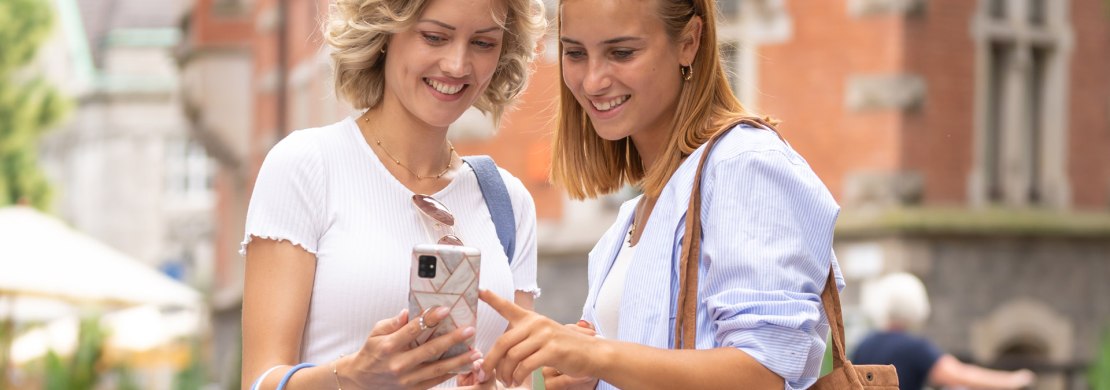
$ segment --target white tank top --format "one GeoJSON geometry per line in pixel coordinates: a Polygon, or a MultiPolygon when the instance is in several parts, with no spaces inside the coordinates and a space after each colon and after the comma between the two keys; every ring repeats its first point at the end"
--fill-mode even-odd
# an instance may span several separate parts
{"type": "Polygon", "coordinates": [[[626,277],[636,250],[630,244],[630,240],[626,239],[617,255],[616,259],[601,287],[596,302],[596,316],[598,323],[594,325],[598,334],[606,338],[616,339],[619,331],[619,310],[623,294],[626,277]]]}

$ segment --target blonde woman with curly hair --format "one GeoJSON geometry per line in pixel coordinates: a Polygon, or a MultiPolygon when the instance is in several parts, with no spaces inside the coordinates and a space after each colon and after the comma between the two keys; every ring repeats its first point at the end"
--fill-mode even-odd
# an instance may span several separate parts
{"type": "Polygon", "coordinates": [[[427,194],[454,215],[452,238],[482,250],[481,287],[512,298],[517,305],[530,309],[539,290],[536,283],[535,209],[531,196],[519,180],[503,170],[487,170],[504,182],[514,224],[496,224],[479,183],[483,174],[461,160],[447,138],[447,127],[473,105],[497,120],[526,86],[537,41],[545,28],[543,5],[537,0],[335,0],[325,34],[334,64],[335,88],[339,96],[365,112],[328,126],[292,132],[269,152],[258,175],[248,212],[242,249],[247,259],[243,308],[243,388],[423,389],[432,387],[479,386],[477,373],[457,377],[449,372],[472,368],[508,324],[485,304],[479,305],[477,326],[456,329],[413,348],[415,336],[447,317],[446,309],[433,310],[410,322],[406,308],[412,245],[428,242],[427,225],[413,204],[416,194],[427,194]],[[446,349],[473,338],[474,351],[436,360],[446,349]],[[508,226],[511,245],[503,245],[501,227],[508,226]]]}
{"type": "Polygon", "coordinates": [[[779,137],[771,122],[749,113],[732,93],[717,45],[716,0],[560,0],[559,37],[563,81],[552,162],[553,181],[566,189],[572,198],[591,198],[616,191],[628,184],[640,186],[644,193],[622,205],[616,220],[589,254],[588,293],[580,325],[563,326],[486,291],[480,297],[510,320],[510,327],[486,356],[483,368],[504,383],[523,382],[530,371],[543,366],[547,389],[802,389],[813,385],[818,378],[829,325],[822,309],[821,293],[836,262],[831,247],[838,205],[804,159],[779,137]],[[701,240],[685,242],[691,200],[699,202],[701,240]],[[686,301],[680,291],[692,292],[686,301]],[[700,195],[692,189],[700,182],[700,195]]]}

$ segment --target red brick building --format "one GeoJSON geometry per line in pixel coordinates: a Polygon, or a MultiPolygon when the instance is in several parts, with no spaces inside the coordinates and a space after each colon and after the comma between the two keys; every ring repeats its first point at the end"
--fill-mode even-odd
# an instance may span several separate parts
{"type": "Polygon", "coordinates": [[[1064,209],[1105,210],[1110,203],[1110,137],[1107,113],[1110,96],[1110,19],[1105,1],[1091,0],[1059,1],[857,1],[787,2],[795,28],[791,40],[761,47],[760,108],[785,120],[784,131],[840,198],[856,193],[852,186],[868,180],[855,171],[896,181],[899,174],[913,174],[918,194],[901,194],[929,206],[1000,204],[1064,209]]]}

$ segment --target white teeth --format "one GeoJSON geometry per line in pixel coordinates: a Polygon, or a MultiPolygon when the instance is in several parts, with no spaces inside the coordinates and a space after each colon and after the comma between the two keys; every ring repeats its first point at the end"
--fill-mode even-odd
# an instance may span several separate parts
{"type": "Polygon", "coordinates": [[[426,84],[432,87],[437,91],[444,94],[451,95],[456,94],[464,88],[466,84],[453,85],[449,85],[441,83],[435,80],[425,78],[424,80],[426,84]]]}
{"type": "Polygon", "coordinates": [[[617,107],[624,103],[629,97],[628,95],[622,95],[606,102],[600,102],[602,103],[595,102],[591,102],[594,107],[599,111],[608,111],[617,107]]]}

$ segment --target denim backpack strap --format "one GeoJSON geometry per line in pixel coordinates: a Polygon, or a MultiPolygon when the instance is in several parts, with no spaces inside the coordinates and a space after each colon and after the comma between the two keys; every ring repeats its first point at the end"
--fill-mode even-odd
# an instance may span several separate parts
{"type": "Polygon", "coordinates": [[[493,159],[487,155],[461,157],[463,161],[472,167],[476,175],[479,186],[496,229],[497,235],[511,265],[515,248],[515,216],[507,188],[493,159]]]}

